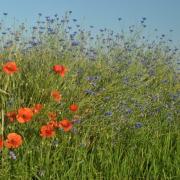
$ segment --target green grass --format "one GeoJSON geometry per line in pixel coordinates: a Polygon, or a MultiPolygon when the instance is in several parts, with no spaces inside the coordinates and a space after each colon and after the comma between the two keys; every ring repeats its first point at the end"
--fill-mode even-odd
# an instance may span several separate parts
{"type": "Polygon", "coordinates": [[[17,157],[15,161],[10,157],[8,148],[3,148],[3,152],[0,157],[1,162],[0,175],[0,179],[5,180],[11,179],[15,180],[44,179],[110,179],[114,180],[137,179],[180,179],[179,118],[179,94],[180,88],[178,75],[171,66],[167,63],[168,55],[164,54],[164,50],[151,50],[143,51],[144,47],[129,52],[124,48],[115,49],[107,55],[99,52],[97,59],[94,61],[88,60],[78,49],[58,55],[55,50],[45,46],[33,49],[28,53],[23,54],[18,49],[14,54],[9,50],[2,52],[2,66],[6,59],[13,59],[21,70],[10,77],[7,89],[5,87],[9,76],[2,71],[0,73],[0,88],[7,91],[9,95],[1,93],[1,107],[6,113],[13,110],[17,110],[21,107],[31,107],[36,103],[40,103],[44,105],[44,109],[29,122],[25,124],[20,124],[17,121],[9,125],[6,117],[5,122],[4,139],[9,132],[15,132],[22,135],[23,139],[23,145],[17,149],[13,150],[17,157]],[[73,103],[79,104],[79,110],[76,114],[80,116],[80,123],[74,125],[74,130],[66,133],[58,129],[54,138],[44,139],[39,135],[40,127],[48,122],[47,112],[54,111],[58,113],[58,121],[65,117],[72,120],[74,114],[69,111],[68,106],[73,103]],[[68,67],[69,71],[64,78],[54,74],[52,67],[56,64],[62,64],[68,67]],[[62,94],[63,98],[60,104],[55,102],[50,98],[50,92],[55,89],[59,90],[62,94]],[[98,76],[95,87],[86,78],[90,76],[98,76]],[[92,90],[95,94],[86,94],[84,90],[92,90]],[[137,122],[142,123],[142,127],[136,128],[135,126],[137,122]],[[112,112],[112,115],[105,115],[108,111],[112,112]],[[74,53],[77,53],[77,57],[73,57],[74,53]],[[145,65],[140,61],[145,60],[145,65]],[[154,70],[152,75],[150,70],[154,70]]]}

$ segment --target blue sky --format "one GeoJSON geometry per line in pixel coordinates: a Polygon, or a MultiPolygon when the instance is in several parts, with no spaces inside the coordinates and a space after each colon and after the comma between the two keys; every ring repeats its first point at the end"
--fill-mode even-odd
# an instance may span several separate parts
{"type": "Polygon", "coordinates": [[[147,31],[151,35],[154,28],[157,28],[161,33],[165,34],[169,34],[168,36],[173,39],[176,44],[180,45],[180,0],[0,0],[0,15],[1,17],[3,12],[8,12],[8,22],[15,17],[19,22],[25,21],[30,24],[36,19],[38,13],[41,12],[45,16],[50,16],[56,13],[63,17],[65,11],[69,10],[73,10],[72,17],[78,19],[80,24],[85,25],[93,25],[99,29],[104,27],[111,28],[115,30],[123,28],[127,28],[127,26],[138,23],[142,17],[147,17],[147,31]],[[122,22],[118,24],[117,17],[122,17],[122,22]],[[174,33],[169,33],[170,28],[174,30],[174,33]]]}

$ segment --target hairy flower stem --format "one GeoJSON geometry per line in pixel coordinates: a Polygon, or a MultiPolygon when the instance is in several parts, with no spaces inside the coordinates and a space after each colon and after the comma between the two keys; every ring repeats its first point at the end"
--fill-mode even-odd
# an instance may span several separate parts
{"type": "MultiPolygon", "coordinates": [[[[1,104],[2,102],[1,107],[1,130],[2,140],[4,143],[4,118],[5,104],[5,100],[4,95],[1,95],[1,100],[2,100],[1,104]]],[[[3,91],[2,89],[0,92],[4,92],[5,95],[9,94],[7,92],[6,94],[7,87],[8,89],[9,79],[10,79],[8,75],[7,78],[7,80],[3,91]]],[[[3,158],[4,160],[3,156],[4,158],[3,153],[3,147],[2,150],[2,169],[3,167],[3,163],[4,161],[3,158]]]]}

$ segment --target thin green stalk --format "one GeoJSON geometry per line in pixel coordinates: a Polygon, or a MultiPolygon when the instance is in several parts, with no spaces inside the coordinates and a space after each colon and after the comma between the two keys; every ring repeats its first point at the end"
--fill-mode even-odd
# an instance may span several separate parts
{"type": "MultiPolygon", "coordinates": [[[[1,127],[2,141],[4,141],[4,114],[5,104],[5,100],[3,95],[1,95],[2,104],[1,115],[1,119],[2,123],[1,121],[1,127]]],[[[2,92],[6,92],[6,91],[8,87],[10,77],[8,76],[7,75],[7,79],[4,90],[0,91],[2,92]]],[[[2,149],[2,169],[3,167],[3,147],[2,149]]]]}
{"type": "MultiPolygon", "coordinates": [[[[4,111],[3,106],[2,104],[1,117],[2,122],[1,125],[1,131],[2,137],[2,141],[4,141],[4,111]]],[[[3,158],[4,160],[3,155],[3,147],[2,150],[2,169],[3,167],[3,158]]]]}
{"type": "Polygon", "coordinates": [[[0,88],[0,92],[4,94],[9,95],[9,93],[1,89],[0,88]]]}

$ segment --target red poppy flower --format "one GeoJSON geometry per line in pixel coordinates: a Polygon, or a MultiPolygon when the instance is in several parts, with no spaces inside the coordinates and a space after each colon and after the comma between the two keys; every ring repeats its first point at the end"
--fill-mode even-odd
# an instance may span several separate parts
{"type": "Polygon", "coordinates": [[[7,112],[6,115],[10,121],[10,122],[14,122],[15,118],[16,120],[17,113],[14,111],[10,111],[12,112],[7,112]]]}
{"type": "Polygon", "coordinates": [[[53,67],[53,71],[58,74],[62,77],[64,77],[65,73],[68,71],[66,67],[62,65],[54,65],[53,67]]]}
{"type": "Polygon", "coordinates": [[[43,107],[43,105],[41,104],[35,104],[33,108],[32,107],[32,112],[35,114],[39,113],[40,111],[43,107]]]}
{"type": "Polygon", "coordinates": [[[2,149],[3,145],[3,141],[1,136],[0,138],[0,149],[2,149]]]}
{"type": "Polygon", "coordinates": [[[33,114],[32,110],[29,108],[20,108],[18,111],[18,113],[16,117],[18,121],[18,122],[23,123],[29,122],[32,118],[33,114]]]}
{"type": "Polygon", "coordinates": [[[45,137],[53,137],[55,134],[54,128],[52,126],[48,125],[44,125],[43,127],[42,125],[40,132],[40,136],[45,137]]]}
{"type": "Polygon", "coordinates": [[[7,137],[7,140],[5,142],[5,146],[8,148],[17,148],[22,145],[22,137],[19,135],[15,133],[9,133],[7,137]]]}
{"type": "Polygon", "coordinates": [[[58,127],[63,128],[64,131],[66,132],[71,130],[73,126],[71,122],[69,120],[65,119],[62,119],[64,120],[60,121],[58,127]]]}
{"type": "Polygon", "coordinates": [[[18,71],[18,69],[15,62],[11,61],[9,62],[8,62],[4,65],[3,66],[3,70],[5,73],[10,75],[18,71]]]}
{"type": "Polygon", "coordinates": [[[70,105],[69,109],[74,112],[78,110],[78,105],[74,104],[73,104],[71,105],[70,105]]]}
{"type": "Polygon", "coordinates": [[[49,121],[47,125],[54,127],[52,128],[57,128],[58,126],[58,122],[54,120],[51,120],[50,123],[49,121]]]}
{"type": "Polygon", "coordinates": [[[49,112],[48,114],[48,118],[52,121],[55,121],[57,117],[57,114],[53,112],[49,112]]]}
{"type": "Polygon", "coordinates": [[[59,93],[60,92],[55,90],[51,92],[51,95],[56,102],[60,102],[62,98],[61,94],[59,93]]]}

